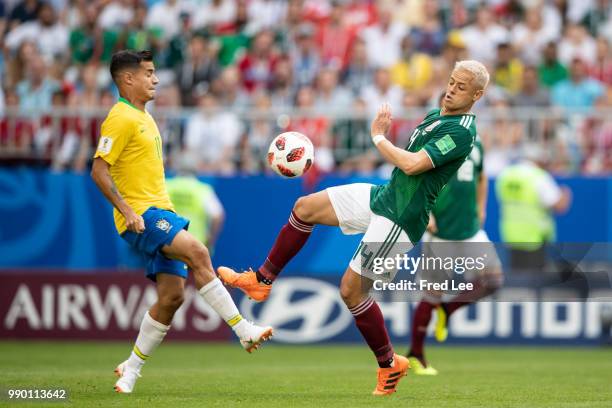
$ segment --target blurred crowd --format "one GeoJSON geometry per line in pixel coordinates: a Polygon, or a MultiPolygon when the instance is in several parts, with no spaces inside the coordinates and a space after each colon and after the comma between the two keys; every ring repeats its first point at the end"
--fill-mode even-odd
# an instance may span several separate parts
{"type": "Polygon", "coordinates": [[[29,161],[77,171],[86,169],[98,137],[101,120],[118,97],[107,69],[112,53],[120,49],[148,49],[154,52],[160,84],[156,100],[150,105],[166,144],[168,165],[175,169],[189,168],[211,173],[266,172],[265,155],[269,141],[281,131],[296,130],[308,135],[315,144],[318,170],[372,173],[381,164],[369,141],[369,120],[382,102],[390,102],[396,119],[390,137],[401,146],[427,109],[435,106],[456,60],[470,58],[485,62],[493,77],[485,99],[477,104],[478,130],[487,150],[486,171],[493,176],[521,156],[527,146],[537,144],[547,155],[548,169],[558,173],[602,174],[612,172],[612,2],[605,0],[129,0],[5,0],[0,3],[0,76],[0,160],[7,163],[29,161]]]}

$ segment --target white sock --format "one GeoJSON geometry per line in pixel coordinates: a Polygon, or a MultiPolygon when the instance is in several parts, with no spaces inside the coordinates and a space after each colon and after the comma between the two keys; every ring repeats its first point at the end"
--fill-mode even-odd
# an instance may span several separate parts
{"type": "Polygon", "coordinates": [[[223,319],[240,338],[249,323],[242,317],[229,293],[218,278],[214,278],[212,281],[202,287],[199,292],[202,297],[223,319]]]}
{"type": "Polygon", "coordinates": [[[170,327],[154,320],[147,311],[145,314],[141,324],[139,333],[132,352],[127,363],[129,367],[140,371],[140,369],[147,359],[162,341],[170,327]]]}

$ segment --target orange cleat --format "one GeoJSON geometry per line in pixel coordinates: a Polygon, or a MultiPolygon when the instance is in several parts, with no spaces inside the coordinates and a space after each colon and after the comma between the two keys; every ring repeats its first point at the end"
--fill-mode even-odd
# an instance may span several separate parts
{"type": "Polygon", "coordinates": [[[251,270],[240,273],[236,272],[232,269],[224,266],[217,268],[217,273],[222,281],[229,286],[237,288],[243,291],[248,297],[257,302],[261,302],[267,299],[272,285],[268,285],[258,282],[255,271],[251,270]]]}
{"type": "Polygon", "coordinates": [[[394,357],[394,366],[387,368],[378,368],[378,382],[376,387],[372,394],[378,396],[389,395],[396,392],[396,387],[399,381],[402,377],[407,375],[407,372],[410,367],[408,360],[406,357],[395,354],[394,357]]]}

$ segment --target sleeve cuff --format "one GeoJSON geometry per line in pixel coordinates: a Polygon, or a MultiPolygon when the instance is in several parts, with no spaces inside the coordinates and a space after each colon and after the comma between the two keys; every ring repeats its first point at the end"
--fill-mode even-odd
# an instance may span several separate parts
{"type": "Polygon", "coordinates": [[[107,155],[103,155],[103,153],[96,151],[93,157],[94,159],[96,158],[100,158],[103,160],[111,166],[115,165],[114,164],[114,160],[110,160],[112,159],[107,155]]]}
{"type": "Polygon", "coordinates": [[[422,150],[424,151],[430,160],[434,169],[436,167],[436,165],[433,159],[432,158],[431,154],[429,153],[425,147],[422,150]]]}

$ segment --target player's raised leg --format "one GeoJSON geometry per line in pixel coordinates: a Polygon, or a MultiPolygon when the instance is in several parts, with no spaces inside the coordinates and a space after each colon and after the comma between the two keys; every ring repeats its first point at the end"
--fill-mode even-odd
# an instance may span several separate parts
{"type": "Polygon", "coordinates": [[[386,328],[381,310],[375,300],[369,296],[369,291],[372,285],[372,281],[360,275],[349,266],[343,277],[340,288],[342,298],[355,320],[356,325],[371,350],[374,354],[378,364],[377,386],[373,392],[374,395],[386,395],[394,393],[399,380],[406,375],[409,365],[407,358],[395,354],[386,328]]]}
{"type": "Polygon", "coordinates": [[[222,280],[231,286],[239,288],[255,301],[262,301],[266,299],[271,289],[271,285],[290,260],[298,253],[308,240],[315,224],[338,226],[338,219],[328,196],[328,192],[324,190],[316,193],[301,197],[295,203],[287,223],[281,229],[264,263],[255,271],[250,270],[245,272],[238,273],[228,267],[219,267],[217,271],[222,280]]]}
{"type": "Polygon", "coordinates": [[[183,230],[179,232],[170,245],[163,246],[162,252],[170,258],[178,259],[186,263],[193,274],[196,285],[200,295],[224,320],[238,336],[242,345],[249,353],[258,348],[261,343],[271,338],[273,331],[271,327],[260,327],[245,320],[239,312],[232,298],[220,280],[215,275],[207,248],[187,231],[183,230]]]}

